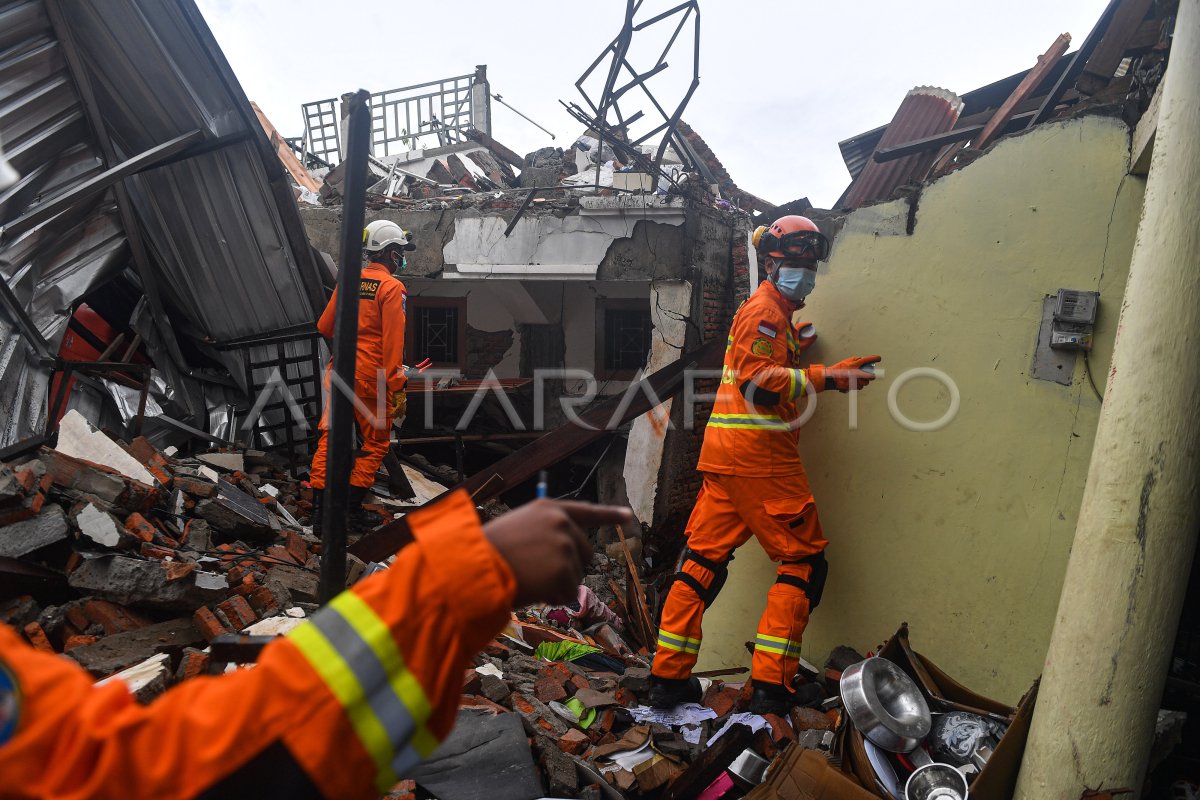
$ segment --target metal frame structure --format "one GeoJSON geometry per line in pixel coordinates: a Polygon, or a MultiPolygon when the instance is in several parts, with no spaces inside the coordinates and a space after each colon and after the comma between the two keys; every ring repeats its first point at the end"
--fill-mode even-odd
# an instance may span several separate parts
{"type": "MultiPolygon", "coordinates": [[[[436,137],[438,147],[468,141],[467,132],[474,129],[490,132],[490,99],[485,66],[478,66],[475,72],[382,91],[370,95],[370,150],[372,157],[381,158],[415,149],[412,145],[428,137],[436,137]],[[477,90],[482,90],[484,102],[478,107],[474,101],[477,90]]],[[[342,122],[346,108],[336,97],[302,104],[301,108],[305,123],[304,137],[299,145],[293,145],[303,160],[314,157],[331,166],[342,161],[342,122]]]]}
{"type": "MultiPolygon", "coordinates": [[[[699,84],[700,16],[698,0],[688,0],[642,22],[635,23],[635,17],[645,0],[627,0],[625,20],[619,33],[574,84],[590,109],[590,115],[577,105],[563,103],[571,114],[596,131],[601,141],[601,148],[606,143],[654,173],[661,173],[662,160],[667,147],[677,137],[676,125],[699,84]],[[668,112],[650,90],[646,81],[668,68],[667,56],[690,20],[693,26],[692,79],[683,97],[672,111],[668,112]],[[677,20],[677,24],[666,45],[653,66],[639,73],[629,61],[629,49],[634,34],[659,23],[677,20]],[[617,135],[616,129],[625,129],[645,115],[641,109],[627,116],[620,107],[620,100],[634,88],[638,88],[664,121],[639,138],[627,143],[617,135]],[[584,84],[611,54],[601,96],[594,102],[583,88],[584,84]],[[648,163],[637,147],[661,133],[663,134],[652,163],[648,163]],[[628,81],[618,87],[617,82],[624,72],[628,74],[628,81]],[[611,113],[615,118],[615,124],[608,121],[611,113]]],[[[689,158],[689,148],[678,142],[677,150],[682,158],[689,158]]]]}
{"type": "Polygon", "coordinates": [[[471,91],[476,80],[473,73],[375,93],[370,96],[371,120],[371,152],[377,158],[409,150],[408,141],[420,141],[422,137],[436,136],[440,147],[466,140],[464,129],[472,126],[471,91]]]}
{"type": "Polygon", "coordinates": [[[340,161],[341,143],[340,125],[337,110],[338,101],[335,97],[303,104],[301,107],[305,122],[301,161],[306,160],[304,155],[312,155],[332,166],[340,161]]]}
{"type": "MultiPolygon", "coordinates": [[[[218,346],[222,350],[243,350],[247,390],[252,402],[268,384],[276,373],[291,394],[291,399],[301,410],[306,420],[318,420],[321,410],[321,379],[320,334],[310,326],[306,326],[300,331],[282,331],[272,335],[228,342],[218,346]]],[[[283,397],[264,405],[260,410],[262,417],[253,424],[251,437],[281,433],[282,437],[273,436],[273,445],[262,444],[264,450],[285,450],[291,474],[295,476],[300,463],[306,459],[317,436],[315,428],[305,436],[298,436],[295,423],[289,414],[289,404],[283,397]]]]}

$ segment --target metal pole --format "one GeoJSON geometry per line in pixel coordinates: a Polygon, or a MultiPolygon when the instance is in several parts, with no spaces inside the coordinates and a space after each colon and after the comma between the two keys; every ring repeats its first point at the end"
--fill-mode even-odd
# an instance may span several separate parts
{"type": "Polygon", "coordinates": [[[349,123],[345,159],[347,163],[343,187],[343,215],[333,345],[333,377],[329,397],[328,468],[324,498],[321,569],[318,600],[326,604],[345,589],[346,537],[346,520],[354,440],[352,399],[346,395],[355,384],[358,312],[367,165],[371,121],[368,92],[360,90],[354,94],[342,97],[349,123]]]}

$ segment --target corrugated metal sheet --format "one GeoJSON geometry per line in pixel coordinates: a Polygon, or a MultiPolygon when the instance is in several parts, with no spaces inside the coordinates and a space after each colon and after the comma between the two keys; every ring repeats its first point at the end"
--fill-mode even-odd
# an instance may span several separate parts
{"type": "MultiPolygon", "coordinates": [[[[85,107],[64,53],[41,0],[0,0],[0,133],[13,164],[25,177],[21,184],[0,195],[0,225],[21,216],[32,202],[49,200],[108,167],[90,122],[102,122],[119,162],[197,128],[205,134],[207,151],[140,173],[126,181],[134,217],[151,256],[152,268],[174,327],[206,343],[264,335],[312,323],[324,297],[319,274],[298,215],[289,182],[228,65],[192,0],[73,0],[63,3],[67,40],[76,43],[78,60],[95,95],[95,109],[85,107]]],[[[54,351],[73,308],[87,291],[129,264],[128,248],[112,192],[45,223],[12,242],[0,240],[0,271],[54,351]]],[[[0,317],[0,446],[43,430],[47,376],[6,315],[0,317]]],[[[158,350],[159,367],[182,382],[189,365],[164,364],[158,350]]],[[[235,378],[243,380],[242,370],[226,360],[235,378]]]]}
{"type": "MultiPolygon", "coordinates": [[[[40,2],[0,2],[0,135],[10,161],[24,178],[0,196],[0,227],[12,221],[36,203],[52,200],[105,169],[57,40],[40,2]]],[[[127,257],[127,246],[111,193],[75,207],[12,241],[0,240],[0,275],[52,350],[56,351],[75,302],[91,288],[119,271],[127,257]]],[[[15,320],[0,312],[0,444],[12,443],[44,429],[49,372],[40,366],[31,345],[18,332],[15,320]]]]}
{"type": "MultiPolygon", "coordinates": [[[[916,87],[908,93],[876,145],[876,149],[904,143],[952,129],[963,107],[963,101],[952,92],[934,87],[916,87]]],[[[928,151],[881,163],[868,160],[841,204],[842,207],[853,208],[890,198],[896,188],[910,181],[923,179],[938,154],[937,148],[928,151]]]]}
{"type": "Polygon", "coordinates": [[[68,21],[94,83],[98,108],[119,151],[126,158],[198,127],[211,139],[244,137],[217,150],[138,175],[128,182],[137,214],[152,247],[168,301],[207,336],[220,341],[285,329],[315,320],[314,296],[306,290],[306,278],[316,278],[306,239],[290,240],[282,216],[289,211],[299,231],[299,217],[283,171],[237,83],[226,82],[227,65],[191,2],[151,0],[94,0],[73,5],[68,21]],[[284,187],[286,204],[272,188],[272,180],[284,187]]]}
{"type": "MultiPolygon", "coordinates": [[[[964,105],[960,116],[969,116],[990,108],[997,108],[1012,92],[1029,71],[1025,70],[960,95],[964,105]]],[[[852,179],[856,180],[878,146],[889,125],[884,125],[839,142],[839,148],[852,179]]],[[[1062,57],[1044,81],[1043,86],[1052,86],[1067,67],[1073,54],[1068,53],[1062,57]]]]}

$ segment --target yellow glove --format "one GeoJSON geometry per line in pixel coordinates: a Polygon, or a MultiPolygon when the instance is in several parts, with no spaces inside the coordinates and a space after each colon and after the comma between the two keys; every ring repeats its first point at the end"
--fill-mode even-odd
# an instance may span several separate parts
{"type": "Polygon", "coordinates": [[[393,420],[399,420],[406,416],[407,404],[407,395],[405,391],[401,390],[393,393],[390,397],[390,408],[389,406],[390,415],[393,420]]]}

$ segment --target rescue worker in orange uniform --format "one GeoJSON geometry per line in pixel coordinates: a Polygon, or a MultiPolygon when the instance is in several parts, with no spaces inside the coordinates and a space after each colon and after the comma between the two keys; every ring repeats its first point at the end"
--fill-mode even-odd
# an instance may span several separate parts
{"type": "MultiPolygon", "coordinates": [[[[400,226],[387,220],[376,220],[364,229],[364,255],[368,263],[363,267],[360,280],[357,348],[354,393],[354,413],[362,442],[352,469],[347,523],[360,528],[379,521],[361,506],[390,447],[390,432],[394,419],[403,419],[406,409],[406,378],[403,362],[407,291],[403,283],[393,275],[406,267],[404,252],[416,249],[400,226]]],[[[313,489],[313,525],[319,534],[326,472],[329,406],[327,401],[319,425],[319,441],[311,463],[310,482],[313,489]]],[[[336,289],[317,323],[318,330],[327,340],[333,337],[337,293],[336,289]]],[[[332,359],[325,377],[325,394],[330,398],[332,359]]]]}
{"type": "Polygon", "coordinates": [[[778,563],[777,580],[768,591],[767,607],[758,625],[751,675],[754,687],[750,709],[756,713],[784,713],[790,703],[802,636],[811,612],[819,603],[827,572],[824,550],[827,544],[798,448],[800,404],[803,397],[829,389],[858,390],[874,378],[873,366],[880,356],[849,358],[830,367],[814,364],[802,369],[799,355],[813,340],[802,335],[805,326],[793,327],[792,318],[814,287],[818,262],[827,259],[830,243],[811,220],[791,214],[756,232],[755,245],[767,277],[737,311],[731,325],[720,385],[704,436],[698,467],[704,479],[687,527],[687,545],[663,608],[648,703],[665,708],[700,699],[700,682],[691,676],[702,640],[702,615],[723,587],[734,551],[754,535],[772,560],[778,563]]]}
{"type": "Polygon", "coordinates": [[[510,608],[539,601],[563,603],[573,600],[592,551],[581,528],[620,523],[632,518],[627,509],[539,499],[481,526],[472,499],[461,491],[434,507],[409,515],[416,542],[400,550],[391,568],[355,584],[290,633],[267,644],[254,668],[184,681],[148,705],[139,705],[121,680],[96,685],[85,670],[67,658],[34,650],[9,627],[0,624],[0,798],[117,798],[127,800],[178,798],[373,798],[385,793],[437,747],[453,726],[462,690],[462,676],[472,657],[508,622],[510,608]],[[464,576],[469,576],[471,591],[462,592],[464,576]]]}

